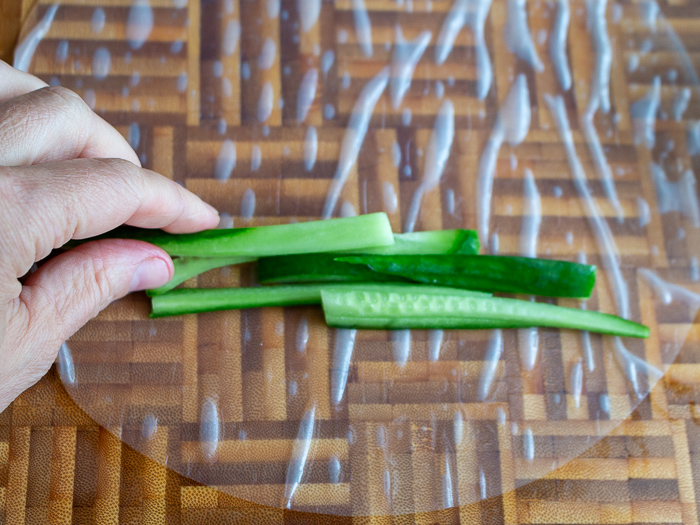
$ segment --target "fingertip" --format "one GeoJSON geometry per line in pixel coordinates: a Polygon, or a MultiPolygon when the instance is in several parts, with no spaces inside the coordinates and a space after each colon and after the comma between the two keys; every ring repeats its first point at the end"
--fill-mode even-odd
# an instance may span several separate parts
{"type": "Polygon", "coordinates": [[[157,288],[167,283],[172,277],[172,263],[168,264],[165,259],[155,257],[144,260],[140,263],[133,274],[129,290],[131,292],[157,288]]]}
{"type": "Polygon", "coordinates": [[[220,221],[220,216],[218,210],[206,202],[197,197],[201,204],[201,221],[202,229],[210,229],[215,228],[219,225],[220,221]]]}
{"type": "MultiPolygon", "coordinates": [[[[171,258],[167,252],[159,247],[143,241],[130,239],[102,239],[81,244],[67,252],[83,252],[89,257],[111,261],[114,266],[118,265],[125,269],[131,267],[135,276],[140,265],[147,261],[157,260],[162,262],[162,267],[152,269],[154,274],[161,272],[166,275],[157,278],[165,279],[165,282],[169,281],[174,273],[174,266],[171,258]]],[[[141,272],[144,279],[147,272],[145,267],[141,272]]]]}
{"type": "MultiPolygon", "coordinates": [[[[133,149],[133,159],[131,159],[132,164],[133,162],[137,167],[142,168],[143,166],[139,157],[133,149]]],[[[126,159],[129,160],[131,160],[130,159],[126,159]]]]}
{"type": "Polygon", "coordinates": [[[210,229],[218,227],[220,220],[220,215],[218,211],[214,207],[207,203],[203,201],[205,207],[209,213],[207,218],[205,220],[205,225],[206,223],[205,229],[210,229]]]}
{"type": "Polygon", "coordinates": [[[204,201],[202,201],[205,207],[212,215],[214,217],[218,220],[219,220],[219,211],[211,205],[208,203],[204,201]]]}
{"type": "Polygon", "coordinates": [[[182,214],[176,221],[162,228],[165,231],[171,233],[192,233],[214,228],[218,227],[220,220],[219,212],[212,206],[202,200],[197,196],[187,191],[185,200],[187,208],[186,213],[182,214]]]}
{"type": "Polygon", "coordinates": [[[127,153],[130,158],[126,159],[130,161],[138,167],[143,169],[143,166],[140,157],[137,153],[134,148],[132,148],[129,137],[125,137],[125,142],[127,142],[127,153]]]}
{"type": "MultiPolygon", "coordinates": [[[[174,267],[171,258],[165,251],[158,247],[142,241],[123,239],[107,239],[85,243],[70,251],[81,252],[91,258],[97,258],[103,261],[109,261],[110,266],[119,266],[128,272],[128,267],[132,269],[127,293],[159,287],[167,283],[172,277],[174,273],[174,267]]],[[[124,277],[129,279],[129,274],[124,277]]]]}
{"type": "Polygon", "coordinates": [[[154,259],[161,260],[167,269],[167,277],[166,282],[170,280],[174,273],[174,267],[173,262],[170,256],[166,251],[159,247],[144,241],[125,239],[111,239],[113,240],[96,241],[99,242],[109,242],[114,243],[115,249],[127,252],[131,252],[134,259],[140,258],[143,261],[154,259]]]}
{"type": "Polygon", "coordinates": [[[174,273],[172,260],[163,250],[146,242],[131,240],[106,239],[86,243],[61,254],[50,260],[37,271],[29,276],[22,289],[23,303],[28,312],[40,339],[50,341],[67,339],[89,320],[94,317],[111,302],[122,297],[132,291],[161,286],[170,280],[174,273]]]}

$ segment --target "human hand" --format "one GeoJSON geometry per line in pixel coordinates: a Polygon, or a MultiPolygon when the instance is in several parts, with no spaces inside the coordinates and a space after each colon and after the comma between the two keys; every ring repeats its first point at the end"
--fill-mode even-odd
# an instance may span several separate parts
{"type": "Polygon", "coordinates": [[[134,291],[158,287],[170,280],[173,272],[172,261],[163,250],[147,243],[130,240],[103,240],[86,243],[51,259],[20,283],[32,266],[71,239],[88,238],[108,231],[124,223],[145,228],[161,228],[172,233],[186,233],[214,227],[219,223],[217,211],[169,179],[141,167],[136,154],[118,132],[88,108],[78,95],[63,88],[47,87],[45,83],[0,61],[0,413],[18,395],[41,378],[52,364],[62,343],[112,301],[134,291]]]}

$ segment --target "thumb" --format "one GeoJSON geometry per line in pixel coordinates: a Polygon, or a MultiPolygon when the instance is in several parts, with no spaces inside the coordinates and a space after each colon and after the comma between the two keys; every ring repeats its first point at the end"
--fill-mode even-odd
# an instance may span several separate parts
{"type": "Polygon", "coordinates": [[[90,242],[75,248],[50,260],[27,279],[18,298],[14,302],[7,329],[5,349],[0,348],[0,353],[9,353],[9,371],[22,376],[24,385],[16,385],[23,389],[34,383],[48,370],[55,358],[61,344],[111,302],[133,291],[158,287],[168,282],[174,273],[171,258],[161,249],[141,241],[115,239],[90,242]]]}
{"type": "MultiPolygon", "coordinates": [[[[63,342],[110,303],[130,292],[158,287],[169,281],[173,274],[173,266],[170,257],[161,249],[145,242],[129,240],[102,240],[84,244],[56,257],[43,266],[25,282],[20,298],[31,315],[31,323],[39,323],[45,340],[63,342]]],[[[28,326],[29,330],[36,330],[37,327],[28,326]]]]}

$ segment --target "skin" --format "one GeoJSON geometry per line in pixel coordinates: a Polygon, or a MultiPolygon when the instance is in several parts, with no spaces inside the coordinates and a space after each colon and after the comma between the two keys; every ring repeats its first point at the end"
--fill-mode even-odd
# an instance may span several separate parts
{"type": "Polygon", "coordinates": [[[169,281],[173,273],[172,260],[163,250],[144,242],[128,240],[105,240],[90,242],[51,258],[36,269],[34,265],[69,240],[92,237],[124,224],[147,228],[160,228],[173,233],[186,233],[216,227],[219,220],[216,210],[171,180],[141,167],[138,157],[121,135],[87,106],[78,95],[64,88],[48,86],[38,78],[18,71],[0,60],[0,413],[23,391],[38,381],[50,368],[62,343],[111,302],[133,291],[158,287],[169,281]]]}

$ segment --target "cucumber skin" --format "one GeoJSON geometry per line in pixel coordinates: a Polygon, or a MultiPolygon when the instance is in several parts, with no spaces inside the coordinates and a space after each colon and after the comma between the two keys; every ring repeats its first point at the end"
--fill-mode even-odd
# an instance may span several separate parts
{"type": "Polygon", "coordinates": [[[415,282],[408,278],[383,274],[359,265],[336,261],[337,258],[361,254],[389,255],[393,257],[409,254],[463,254],[474,255],[478,253],[480,247],[477,233],[473,230],[465,230],[455,229],[408,233],[394,235],[396,243],[392,246],[349,252],[284,255],[273,257],[266,257],[258,259],[258,281],[263,284],[281,284],[327,282],[415,282]]]}
{"type": "Polygon", "coordinates": [[[477,255],[403,255],[395,256],[373,255],[349,255],[338,258],[336,261],[362,265],[376,272],[405,278],[422,283],[484,291],[556,297],[571,297],[584,299],[589,297],[595,283],[596,267],[571,262],[521,257],[477,255]]]}
{"type": "Polygon", "coordinates": [[[257,263],[258,275],[258,281],[262,284],[279,284],[331,282],[414,282],[398,276],[393,276],[375,272],[363,266],[336,261],[337,258],[346,255],[342,253],[321,253],[317,254],[289,255],[260,258],[257,263]]]}

